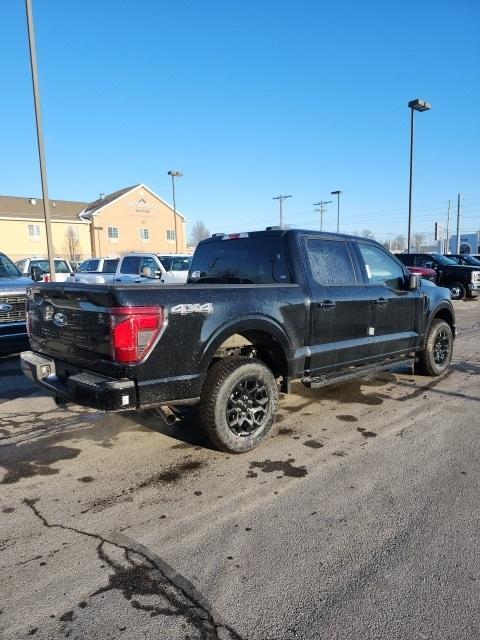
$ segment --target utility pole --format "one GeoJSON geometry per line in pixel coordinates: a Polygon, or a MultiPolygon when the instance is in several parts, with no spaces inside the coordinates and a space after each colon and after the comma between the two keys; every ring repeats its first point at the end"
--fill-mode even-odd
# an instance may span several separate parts
{"type": "Polygon", "coordinates": [[[449,238],[450,220],[451,202],[449,199],[448,204],[447,216],[446,233],[446,240],[445,253],[449,253],[449,238]]]}
{"type": "Polygon", "coordinates": [[[279,224],[280,228],[283,228],[283,201],[288,198],[292,197],[292,195],[280,195],[276,197],[273,197],[274,200],[278,200],[279,202],[279,224]]]}
{"type": "Polygon", "coordinates": [[[316,211],[314,212],[320,213],[320,231],[323,231],[323,216],[326,211],[325,205],[332,203],[332,201],[321,201],[317,203],[313,203],[315,207],[316,206],[318,206],[321,208],[313,210],[316,211]]]}
{"type": "Polygon", "coordinates": [[[456,254],[460,254],[460,218],[461,198],[461,194],[458,194],[457,205],[457,228],[456,249],[456,254]]]}
{"type": "Polygon", "coordinates": [[[31,0],[25,0],[29,43],[31,70],[33,89],[36,124],[38,151],[40,168],[45,225],[46,231],[47,251],[49,263],[50,277],[51,281],[55,281],[55,267],[50,216],[50,207],[48,191],[46,164],[43,134],[40,93],[39,86],[34,27],[34,21],[31,0]]]}

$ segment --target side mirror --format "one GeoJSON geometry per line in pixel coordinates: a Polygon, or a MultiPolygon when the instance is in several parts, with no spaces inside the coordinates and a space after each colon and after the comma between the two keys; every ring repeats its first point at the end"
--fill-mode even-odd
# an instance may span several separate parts
{"type": "Polygon", "coordinates": [[[409,278],[408,289],[411,291],[415,291],[419,289],[421,285],[421,276],[418,274],[409,273],[409,278]]]}
{"type": "Polygon", "coordinates": [[[42,281],[43,277],[43,273],[39,266],[32,266],[30,269],[30,273],[32,280],[36,281],[37,282],[42,281]]]}

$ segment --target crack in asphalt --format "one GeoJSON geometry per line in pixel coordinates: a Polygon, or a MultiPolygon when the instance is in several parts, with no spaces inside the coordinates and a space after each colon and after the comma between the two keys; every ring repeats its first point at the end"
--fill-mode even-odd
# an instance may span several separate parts
{"type": "MultiPolygon", "coordinates": [[[[167,616],[184,617],[200,635],[200,640],[245,640],[231,627],[222,621],[219,615],[213,612],[213,607],[188,579],[178,573],[158,556],[142,545],[121,534],[114,534],[109,539],[94,533],[58,523],[50,523],[37,507],[37,499],[25,498],[23,501],[46,528],[57,528],[100,541],[97,547],[97,556],[115,572],[109,575],[109,584],[92,593],[90,597],[112,590],[119,590],[132,607],[149,613],[151,617],[163,615],[167,616]],[[166,601],[170,607],[141,604],[137,599],[133,599],[133,596],[154,595],[166,601]],[[109,557],[104,548],[107,543],[122,551],[129,565],[125,566],[109,557]],[[144,563],[135,563],[131,554],[139,556],[144,563]]],[[[60,619],[64,622],[73,621],[73,611],[68,611],[60,619]]]]}

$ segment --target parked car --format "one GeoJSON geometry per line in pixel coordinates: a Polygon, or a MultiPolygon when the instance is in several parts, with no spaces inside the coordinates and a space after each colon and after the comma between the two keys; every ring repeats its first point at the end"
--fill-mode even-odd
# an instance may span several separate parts
{"type": "MultiPolygon", "coordinates": [[[[45,282],[50,280],[50,267],[48,259],[26,258],[22,260],[16,261],[16,265],[22,274],[29,277],[32,273],[32,268],[39,274],[38,279],[45,282]]],[[[58,282],[63,282],[69,278],[73,273],[73,268],[67,259],[55,258],[54,262],[55,266],[55,280],[58,282]]]]}
{"type": "Polygon", "coordinates": [[[480,268],[480,259],[469,254],[449,254],[445,256],[454,262],[459,265],[465,265],[480,268]]]}
{"type": "Polygon", "coordinates": [[[119,258],[96,258],[94,259],[89,259],[81,263],[76,273],[73,274],[66,280],[70,282],[80,282],[101,283],[105,283],[105,278],[116,273],[117,267],[119,262],[119,258]]]}
{"type": "Polygon", "coordinates": [[[89,263],[85,269],[80,270],[69,279],[74,282],[93,283],[99,284],[117,282],[143,283],[157,280],[163,284],[181,284],[186,282],[191,259],[190,255],[176,254],[170,255],[147,253],[129,253],[116,260],[99,259],[86,261],[90,263],[99,262],[100,270],[92,270],[89,263]]]}
{"type": "Polygon", "coordinates": [[[446,371],[452,355],[456,319],[448,291],[408,272],[404,265],[373,240],[312,231],[274,230],[218,236],[200,242],[194,255],[186,285],[159,287],[153,282],[140,287],[129,284],[99,285],[37,284],[27,302],[31,349],[20,356],[24,374],[60,400],[109,411],[158,407],[172,418],[178,406],[197,404],[201,424],[217,448],[237,454],[251,449],[267,436],[276,418],[280,389],[288,394],[292,380],[299,378],[307,387],[315,388],[403,365],[415,365],[416,371],[436,377],[446,371]]]}
{"type": "Polygon", "coordinates": [[[421,276],[421,278],[428,280],[436,284],[437,278],[436,270],[424,267],[407,266],[408,271],[411,273],[417,274],[421,276]]]}
{"type": "Polygon", "coordinates": [[[31,279],[22,275],[16,266],[4,253],[0,253],[0,355],[4,355],[17,352],[28,347],[28,339],[25,320],[26,288],[34,283],[31,279]]]}
{"type": "Polygon", "coordinates": [[[467,296],[472,298],[477,296],[480,289],[480,266],[478,269],[472,266],[459,265],[449,258],[441,254],[409,253],[397,254],[397,256],[405,265],[410,266],[431,268],[435,270],[437,274],[437,284],[443,287],[449,287],[452,300],[462,300],[467,296]]]}

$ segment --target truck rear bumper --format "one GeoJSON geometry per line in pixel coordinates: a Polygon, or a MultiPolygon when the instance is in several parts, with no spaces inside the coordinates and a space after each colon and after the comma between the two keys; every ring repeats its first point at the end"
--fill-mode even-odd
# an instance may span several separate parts
{"type": "Polygon", "coordinates": [[[37,354],[31,351],[21,352],[20,359],[22,371],[27,377],[48,392],[61,400],[105,411],[115,411],[133,409],[137,408],[137,394],[134,381],[113,379],[105,376],[88,372],[80,372],[67,378],[57,376],[55,361],[51,359],[37,354]]]}

